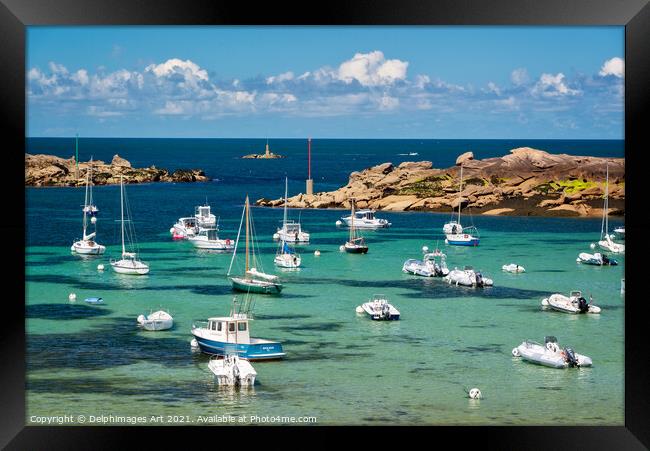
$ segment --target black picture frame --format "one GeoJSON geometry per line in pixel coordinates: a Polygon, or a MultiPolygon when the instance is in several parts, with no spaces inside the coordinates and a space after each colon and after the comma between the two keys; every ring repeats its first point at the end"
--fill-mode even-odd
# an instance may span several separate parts
{"type": "MultiPolygon", "coordinates": [[[[644,153],[650,152],[643,130],[647,125],[650,72],[650,7],[647,0],[524,0],[354,1],[258,3],[197,0],[183,2],[166,0],[3,0],[0,4],[0,86],[2,91],[1,120],[5,131],[2,142],[5,171],[0,179],[4,200],[10,200],[12,213],[25,208],[24,182],[20,171],[25,159],[19,149],[25,147],[25,26],[33,25],[480,25],[625,25],[625,156],[627,164],[626,234],[628,243],[636,243],[626,253],[625,359],[625,427],[454,427],[416,428],[417,436],[436,444],[443,444],[445,439],[451,439],[450,446],[477,446],[500,449],[643,449],[650,446],[650,402],[646,323],[647,301],[643,295],[642,272],[628,269],[644,267],[642,258],[648,246],[644,236],[650,228],[644,210],[642,187],[644,153]]],[[[114,449],[159,433],[160,429],[109,427],[25,427],[25,343],[24,300],[24,249],[18,240],[9,240],[4,243],[12,262],[23,261],[22,266],[10,264],[5,273],[4,319],[0,328],[0,346],[3,363],[0,373],[0,445],[9,449],[114,449]]],[[[175,427],[174,434],[189,434],[184,446],[228,444],[230,435],[214,435],[192,428],[175,427]]],[[[411,447],[403,440],[410,432],[392,428],[379,434],[364,430],[364,440],[374,437],[386,444],[392,440],[411,447]]],[[[264,432],[246,435],[292,442],[284,428],[264,428],[264,432]]],[[[0,222],[1,237],[16,237],[26,230],[12,221],[8,224],[0,222]]],[[[312,428],[305,437],[329,437],[335,428],[312,428]]]]}

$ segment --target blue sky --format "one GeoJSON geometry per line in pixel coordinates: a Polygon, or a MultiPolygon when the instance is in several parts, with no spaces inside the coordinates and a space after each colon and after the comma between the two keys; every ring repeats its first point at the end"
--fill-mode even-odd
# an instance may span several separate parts
{"type": "Polygon", "coordinates": [[[403,26],[397,27],[27,27],[27,135],[36,136],[159,137],[255,137],[386,138],[477,138],[616,139],[624,138],[624,27],[466,27],[403,26]]]}

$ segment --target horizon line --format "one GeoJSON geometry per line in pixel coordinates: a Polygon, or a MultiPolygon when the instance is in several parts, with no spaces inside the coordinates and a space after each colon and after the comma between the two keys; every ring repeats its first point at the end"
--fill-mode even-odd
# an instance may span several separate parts
{"type": "MultiPolygon", "coordinates": [[[[247,140],[251,139],[268,140],[305,140],[309,139],[316,140],[382,140],[428,140],[451,141],[455,140],[474,141],[482,140],[505,141],[521,141],[525,140],[542,141],[625,141],[625,138],[529,138],[531,137],[523,138],[405,138],[397,137],[393,138],[339,137],[334,137],[316,138],[312,136],[300,137],[202,137],[169,137],[147,136],[134,137],[124,136],[77,136],[81,139],[181,139],[236,139],[247,140]]],[[[25,139],[75,139],[76,136],[25,136],[25,139]]]]}

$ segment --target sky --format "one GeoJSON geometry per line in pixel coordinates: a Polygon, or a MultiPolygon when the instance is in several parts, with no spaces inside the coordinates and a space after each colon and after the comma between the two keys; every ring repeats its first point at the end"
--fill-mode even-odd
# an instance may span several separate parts
{"type": "Polygon", "coordinates": [[[162,27],[56,27],[28,26],[27,31],[26,85],[28,137],[83,137],[306,138],[531,139],[624,139],[624,27],[423,26],[321,27],[184,26],[162,27]]]}

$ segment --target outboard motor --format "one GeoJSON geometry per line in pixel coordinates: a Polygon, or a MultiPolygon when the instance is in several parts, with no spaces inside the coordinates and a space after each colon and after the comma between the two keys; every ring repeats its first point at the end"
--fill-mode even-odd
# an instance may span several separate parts
{"type": "Polygon", "coordinates": [[[565,348],[564,350],[566,363],[567,361],[569,365],[569,367],[575,367],[579,366],[578,361],[572,348],[565,348]]]}
{"type": "Polygon", "coordinates": [[[475,274],[476,278],[476,284],[478,287],[482,287],[484,285],[484,281],[481,273],[480,272],[476,272],[475,274]]]}
{"type": "Polygon", "coordinates": [[[604,254],[602,254],[602,258],[603,264],[608,265],[609,265],[610,261],[608,257],[604,254]]]}
{"type": "Polygon", "coordinates": [[[385,319],[389,319],[390,317],[390,309],[388,305],[384,305],[382,308],[382,317],[385,319]]]}
{"type": "Polygon", "coordinates": [[[585,298],[581,296],[578,300],[578,308],[580,313],[584,313],[588,312],[589,308],[589,306],[585,298]]]}

